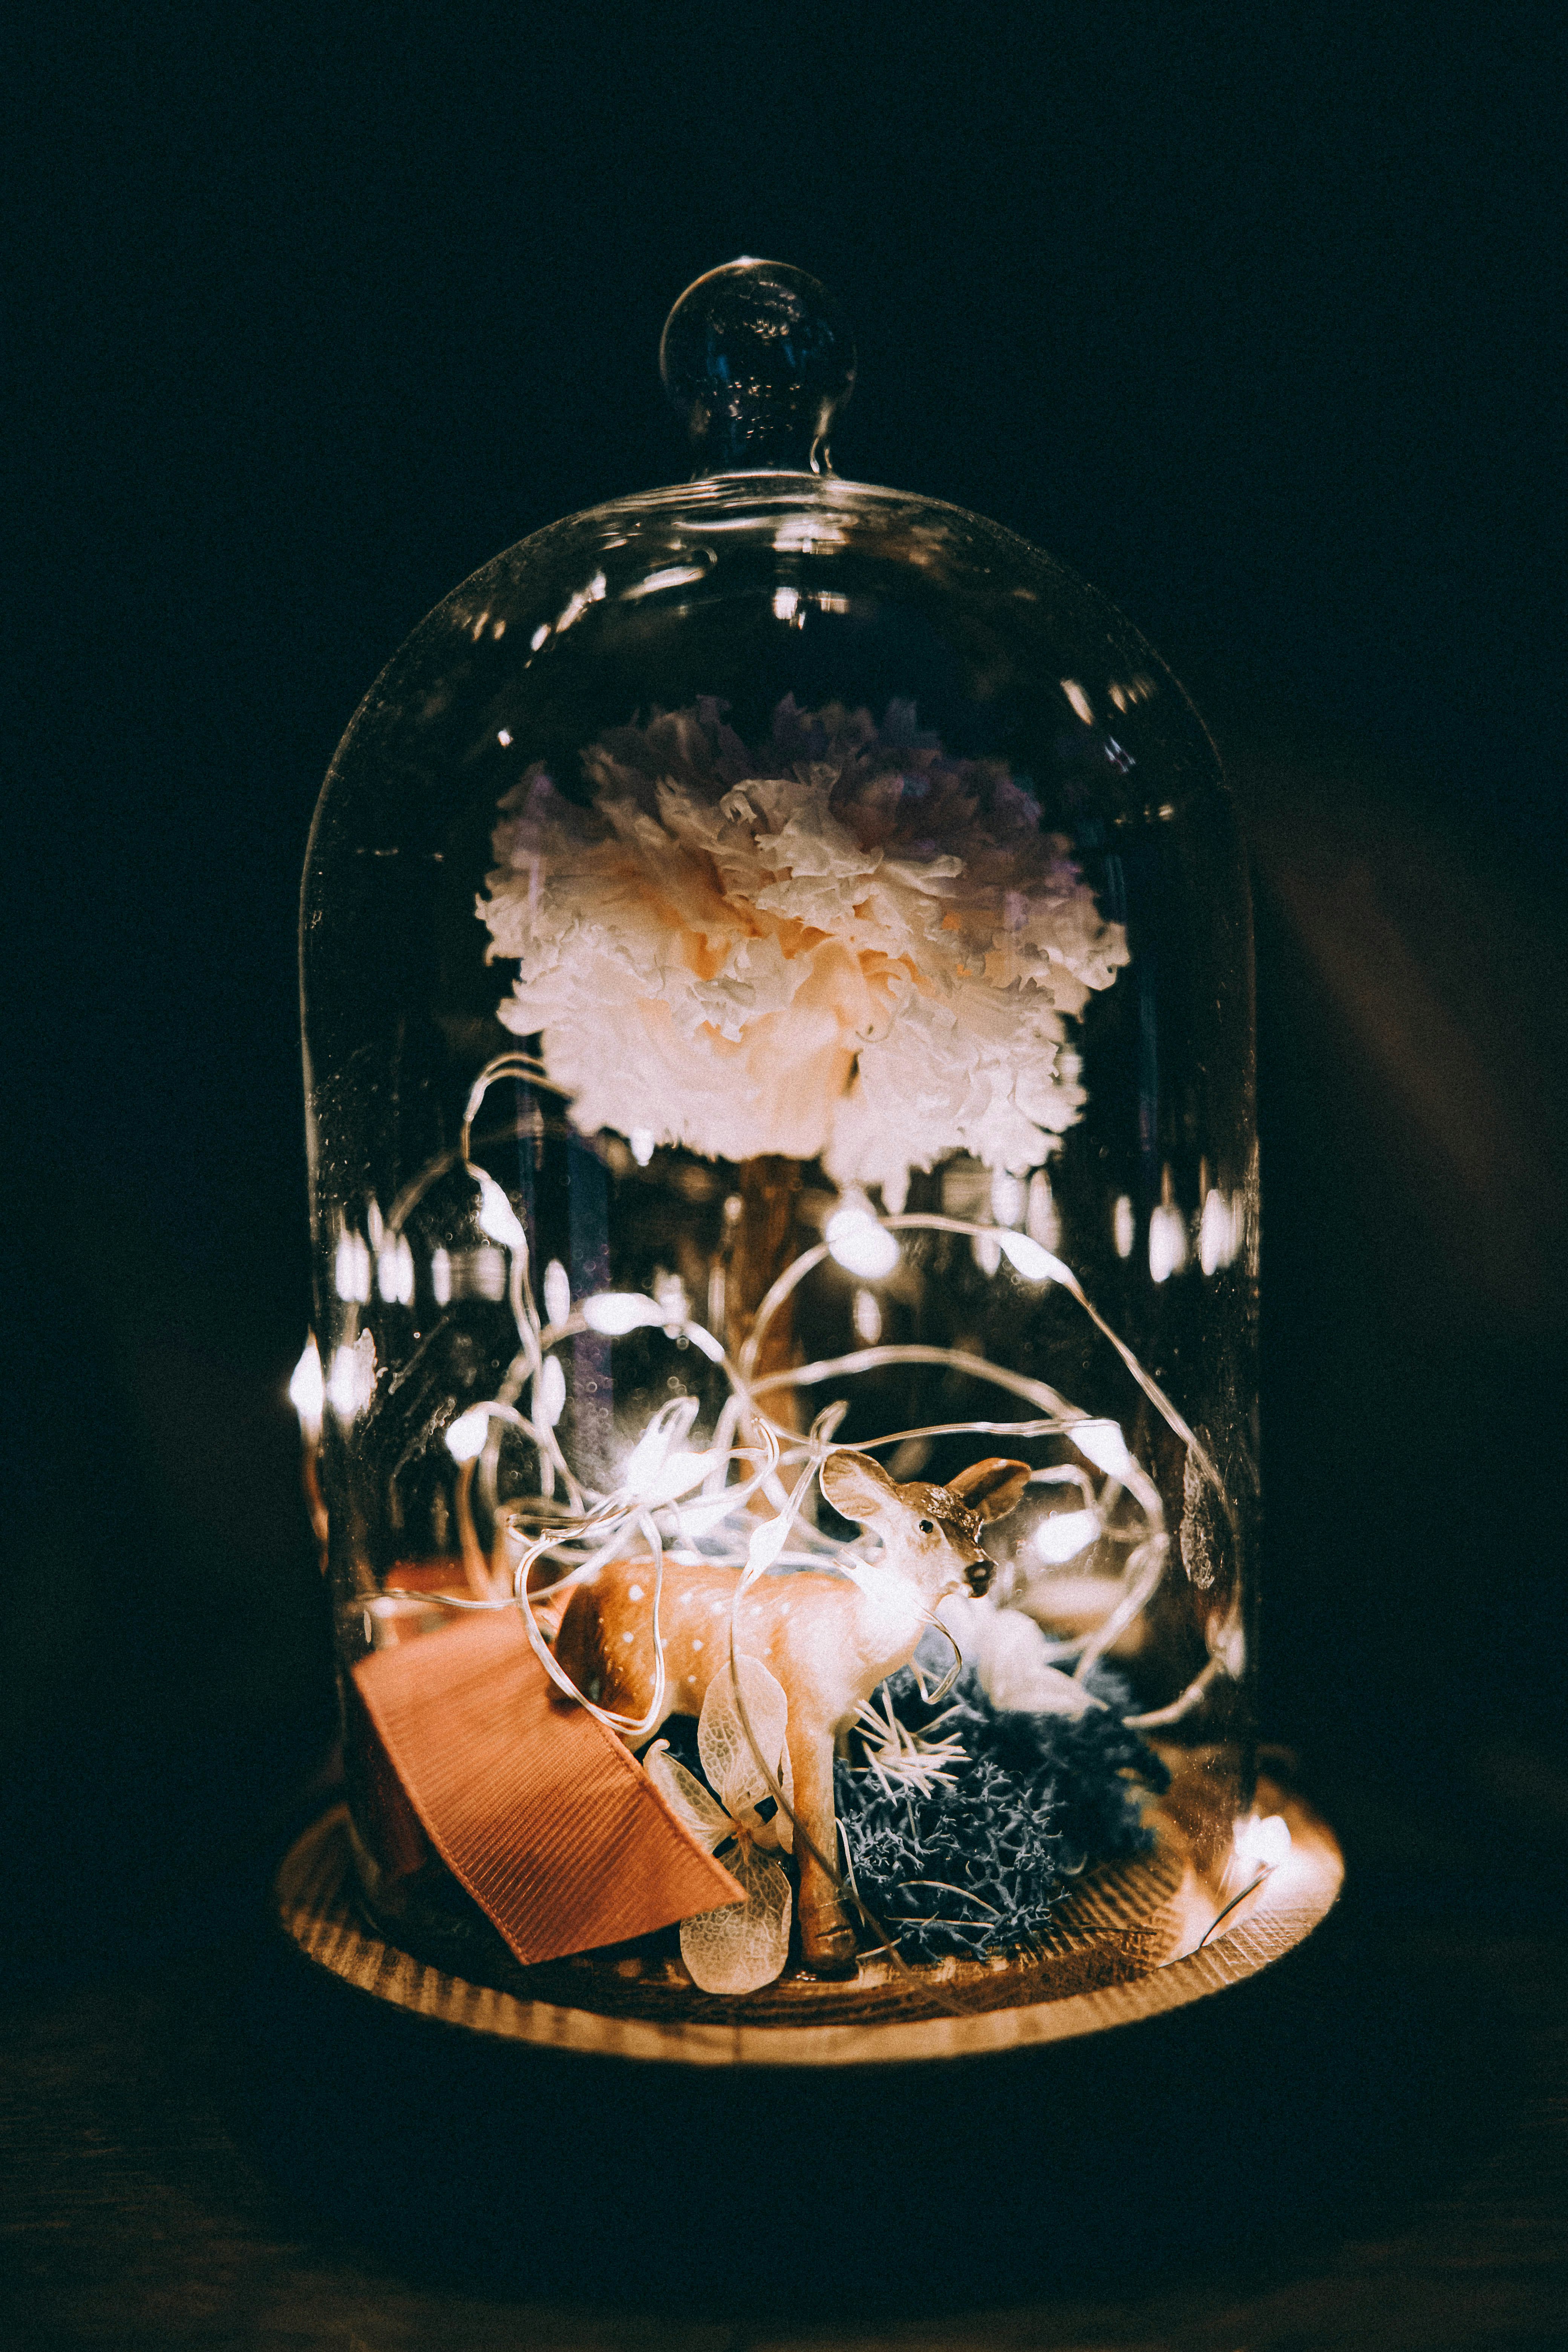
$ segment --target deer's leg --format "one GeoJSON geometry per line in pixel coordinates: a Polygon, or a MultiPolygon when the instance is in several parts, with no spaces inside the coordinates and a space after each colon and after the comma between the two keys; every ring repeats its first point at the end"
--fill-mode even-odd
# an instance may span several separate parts
{"type": "MultiPolygon", "coordinates": [[[[854,1931],[834,1883],[797,1833],[794,1850],[799,1871],[799,1916],[805,1964],[817,1976],[845,1979],[857,1973],[858,1960],[854,1931]]],[[[830,1730],[814,1731],[805,1724],[789,1731],[788,1741],[794,1785],[794,1807],[802,1828],[821,1854],[837,1864],[837,1843],[833,1782],[834,1743],[830,1730]]]]}

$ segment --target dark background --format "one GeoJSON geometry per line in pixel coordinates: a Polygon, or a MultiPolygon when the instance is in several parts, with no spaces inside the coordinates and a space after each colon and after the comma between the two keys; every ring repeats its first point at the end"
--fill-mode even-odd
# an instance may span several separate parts
{"type": "Polygon", "coordinates": [[[331,1737],[328,1645],[283,1391],[308,1318],[294,933],[298,876],[319,779],[362,692],[425,610],[482,560],[558,515],[684,470],[654,365],[663,313],[693,276],[743,250],[795,260],[833,284],[858,328],[860,388],[835,446],[839,470],[974,506],[1042,543],[1111,594],[1159,646],[1210,719],[1249,826],[1257,866],[1266,1237],[1267,1725],[1331,1811],[1487,1815],[1493,1867],[1465,1901],[1548,1903],[1568,1809],[1563,1715],[1562,1351],[1568,1310],[1565,1118],[1562,288],[1552,257],[1563,122],[1561,11],[1203,6],[454,8],[388,0],[378,8],[145,7],[92,23],[25,8],[5,37],[12,183],[6,841],[7,1367],[6,1950],[25,1973],[82,1979],[232,1935],[331,1737]]]}

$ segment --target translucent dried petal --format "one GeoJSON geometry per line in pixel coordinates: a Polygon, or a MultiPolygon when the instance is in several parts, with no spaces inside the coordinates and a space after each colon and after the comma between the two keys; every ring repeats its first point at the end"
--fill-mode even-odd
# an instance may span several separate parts
{"type": "Polygon", "coordinates": [[[661,1740],[647,1752],[644,1761],[648,1776],[683,1828],[710,1853],[732,1834],[733,1823],[716,1800],[671,1753],[661,1740]]]}
{"type": "MultiPolygon", "coordinates": [[[[767,1776],[760,1768],[738,1711],[729,1667],[721,1666],[710,1682],[699,1721],[699,1749],[705,1773],[731,1817],[737,1817],[772,1794],[767,1776]]],[[[788,1700],[781,1685],[760,1659],[738,1653],[735,1663],[751,1731],[767,1768],[781,1780],[786,1765],[785,1735],[788,1700]]]]}
{"type": "Polygon", "coordinates": [[[746,1890],[747,1902],[700,1913],[681,1923],[680,1940],[682,1958],[696,1985],[704,1991],[732,1995],[747,1993],[773,1981],[783,1970],[788,1952],[792,1896],[788,1879],[780,1864],[743,1845],[725,1864],[746,1890]]]}
{"type": "MultiPolygon", "coordinates": [[[[774,1809],[764,1820],[753,1805],[746,1805],[736,1817],[751,1838],[766,1849],[778,1848],[788,1853],[793,1852],[793,1823],[788,1811],[775,1805],[774,1809]]],[[[793,1808],[794,1799],[793,1771],[788,1749],[786,1746],[782,1754],[777,1770],[787,1805],[793,1808]]],[[[765,1805],[770,1800],[763,1797],[756,1803],[765,1805]]]]}

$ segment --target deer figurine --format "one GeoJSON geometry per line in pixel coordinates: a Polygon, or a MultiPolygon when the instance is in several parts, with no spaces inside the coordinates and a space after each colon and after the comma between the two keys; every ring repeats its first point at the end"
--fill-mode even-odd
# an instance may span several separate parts
{"type": "MultiPolygon", "coordinates": [[[[982,1527],[1015,1507],[1032,1473],[1027,1464],[994,1457],[968,1466],[947,1486],[895,1483],[875,1459],[856,1450],[830,1453],[818,1475],[832,1507],[880,1538],[880,1554],[847,1575],[811,1570],[763,1578],[748,1590],[737,1611],[736,1648],[762,1660],[785,1691],[794,1811],[805,1835],[794,1843],[800,1876],[798,1910],[805,1962],[818,1977],[851,1977],[858,1967],[855,1934],[834,1882],[816,1857],[837,1858],[833,1770],[836,1748],[878,1685],[910,1661],[939,1602],[950,1593],[983,1595],[994,1570],[977,1539],[982,1527]]],[[[608,1565],[573,1591],[556,1641],[556,1657],[578,1687],[597,1704],[638,1717],[652,1705],[656,1674],[649,1563],[636,1559],[608,1565]]],[[[714,1673],[729,1670],[731,1613],[740,1570],[724,1565],[666,1563],[662,1617],[668,1679],[664,1715],[698,1715],[714,1673]]]]}

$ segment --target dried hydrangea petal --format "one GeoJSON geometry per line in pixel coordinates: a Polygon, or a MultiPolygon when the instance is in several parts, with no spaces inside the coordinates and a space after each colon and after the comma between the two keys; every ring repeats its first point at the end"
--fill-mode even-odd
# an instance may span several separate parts
{"type": "Polygon", "coordinates": [[[733,1825],[726,1811],[688,1769],[669,1753],[667,1743],[658,1740],[644,1758],[645,1770],[683,1829],[710,1853],[732,1834],[733,1825]]]}
{"type": "Polygon", "coordinates": [[[788,1952],[792,1899],[789,1880],[781,1865],[768,1856],[743,1846],[732,1856],[726,1855],[725,1864],[746,1891],[747,1902],[700,1913],[681,1923],[680,1942],[682,1958],[696,1986],[710,1993],[735,1995],[750,1992],[774,1980],[784,1969],[788,1952]]]}
{"type": "MultiPolygon", "coordinates": [[[[766,1773],[762,1770],[742,1722],[729,1668],[722,1665],[710,1680],[699,1720],[699,1750],[705,1773],[731,1816],[738,1818],[773,1794],[766,1773]]],[[[785,1741],[787,1699],[784,1689],[766,1666],[755,1657],[740,1652],[734,1661],[751,1730],[763,1758],[773,1775],[781,1780],[787,1769],[785,1741]]]]}

